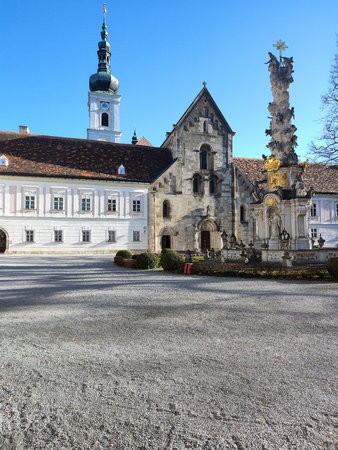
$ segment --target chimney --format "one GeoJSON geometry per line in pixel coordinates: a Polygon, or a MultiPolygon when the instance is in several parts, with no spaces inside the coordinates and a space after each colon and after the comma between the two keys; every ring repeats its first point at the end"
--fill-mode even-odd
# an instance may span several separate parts
{"type": "Polygon", "coordinates": [[[29,127],[25,125],[19,125],[19,133],[25,134],[29,134],[30,132],[29,127]]]}

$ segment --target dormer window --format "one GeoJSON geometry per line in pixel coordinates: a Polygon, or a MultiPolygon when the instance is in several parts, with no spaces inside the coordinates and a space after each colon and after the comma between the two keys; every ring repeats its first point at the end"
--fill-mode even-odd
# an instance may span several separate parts
{"type": "Polygon", "coordinates": [[[118,168],[118,175],[125,175],[125,167],[121,164],[118,168]]]}
{"type": "Polygon", "coordinates": [[[0,158],[0,166],[8,166],[8,158],[4,155],[3,154],[0,158]]]}
{"type": "Polygon", "coordinates": [[[109,126],[109,117],[107,113],[102,113],[101,118],[101,125],[107,127],[109,126]]]}

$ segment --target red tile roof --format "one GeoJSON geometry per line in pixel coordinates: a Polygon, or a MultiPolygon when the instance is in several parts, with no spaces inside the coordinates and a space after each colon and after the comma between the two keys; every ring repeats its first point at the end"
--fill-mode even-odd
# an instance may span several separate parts
{"type": "MultiPolygon", "coordinates": [[[[313,188],[316,193],[338,193],[338,165],[330,165],[314,163],[305,164],[304,177],[304,183],[307,190],[313,188]]],[[[249,158],[233,158],[234,165],[243,173],[254,186],[257,182],[259,186],[263,187],[264,183],[260,183],[265,179],[263,164],[264,163],[263,159],[249,158]]]]}
{"type": "Polygon", "coordinates": [[[119,180],[144,182],[148,183],[153,181],[174,162],[170,150],[165,148],[146,147],[127,144],[121,144],[83,139],[66,138],[0,131],[0,156],[4,154],[9,160],[8,166],[0,166],[0,174],[41,176],[107,180],[119,180]],[[125,168],[125,175],[118,175],[117,170],[121,163],[125,168]]]}
{"type": "Polygon", "coordinates": [[[143,135],[141,139],[137,141],[136,145],[140,145],[145,146],[152,147],[152,145],[143,135]]]}

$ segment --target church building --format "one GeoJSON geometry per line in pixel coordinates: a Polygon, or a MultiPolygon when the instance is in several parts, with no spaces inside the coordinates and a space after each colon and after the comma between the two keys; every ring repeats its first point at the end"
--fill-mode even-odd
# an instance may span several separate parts
{"type": "MultiPolygon", "coordinates": [[[[220,250],[223,246],[222,236],[226,235],[238,243],[257,243],[257,224],[254,205],[259,201],[266,182],[263,159],[233,158],[233,138],[235,133],[212,97],[205,83],[191,104],[177,122],[160,147],[154,147],[144,138],[138,142],[135,133],[131,144],[121,144],[119,81],[111,74],[110,48],[104,11],[101,39],[98,44],[98,71],[90,77],[88,98],[89,122],[86,139],[65,138],[30,134],[27,127],[20,127],[19,132],[0,131],[0,253],[114,253],[122,248],[136,252],[148,250],[158,252],[167,247],[180,252],[195,251],[220,250]]],[[[305,190],[312,190],[313,196],[308,233],[313,242],[322,235],[329,246],[338,246],[338,185],[337,166],[308,165],[304,173],[305,190]]]]}

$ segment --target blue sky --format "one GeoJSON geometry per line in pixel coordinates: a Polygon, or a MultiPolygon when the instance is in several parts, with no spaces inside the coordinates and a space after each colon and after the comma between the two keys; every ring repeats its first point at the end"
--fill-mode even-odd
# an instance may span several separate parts
{"type": "MultiPolygon", "coordinates": [[[[129,144],[135,127],[139,138],[143,135],[155,146],[159,145],[202,88],[202,82],[206,80],[208,89],[234,131],[234,155],[246,157],[261,157],[262,153],[268,153],[265,131],[269,124],[267,105],[272,100],[267,65],[269,51],[276,52],[273,46],[277,39],[285,40],[288,47],[285,55],[294,57],[294,82],[290,88],[291,104],[295,109],[295,121],[299,145],[296,150],[301,157],[305,157],[309,142],[320,134],[321,96],[327,90],[329,74],[335,52],[338,17],[338,2],[334,0],[235,1],[225,0],[156,0],[107,0],[107,22],[112,54],[112,73],[120,80],[122,141],[129,144]]],[[[88,125],[87,97],[89,76],[97,70],[97,48],[102,22],[102,2],[97,0],[2,0],[0,5],[1,93],[0,129],[16,131],[19,125],[28,125],[32,133],[60,136],[85,138],[88,125]]]]}

